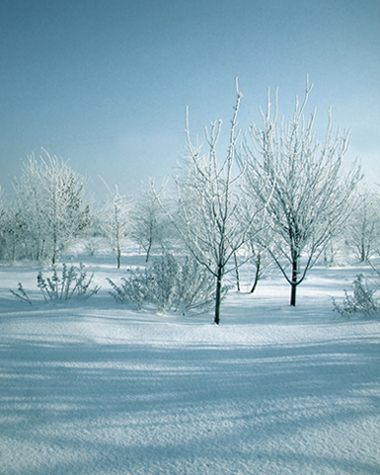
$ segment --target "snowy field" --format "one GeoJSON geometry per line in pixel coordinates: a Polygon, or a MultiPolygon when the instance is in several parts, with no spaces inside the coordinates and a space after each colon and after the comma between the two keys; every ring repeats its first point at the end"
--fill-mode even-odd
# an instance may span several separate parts
{"type": "Polygon", "coordinates": [[[114,268],[114,259],[103,257],[85,258],[87,269],[95,271],[95,281],[102,286],[101,292],[86,302],[76,301],[56,304],[43,302],[36,287],[37,266],[0,266],[0,471],[1,475],[121,475],[178,474],[333,475],[343,474],[372,475],[380,473],[380,319],[358,318],[347,320],[332,310],[331,296],[342,297],[344,287],[348,290],[357,273],[366,271],[364,267],[314,268],[299,289],[297,308],[288,306],[289,288],[280,275],[260,281],[255,295],[249,295],[247,270],[242,276],[244,292],[231,291],[223,305],[220,327],[214,326],[212,313],[199,315],[158,315],[147,310],[138,312],[114,301],[108,294],[107,276],[117,280],[123,275],[127,264],[143,263],[143,257],[131,255],[123,258],[121,271],[114,268]],[[15,289],[21,281],[34,301],[32,307],[9,294],[9,288],[15,289]]]}

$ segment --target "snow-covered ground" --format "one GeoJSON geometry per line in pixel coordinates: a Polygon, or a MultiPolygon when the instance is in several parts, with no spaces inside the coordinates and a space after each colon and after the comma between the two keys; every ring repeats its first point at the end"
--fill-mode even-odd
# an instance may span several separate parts
{"type": "MultiPolygon", "coordinates": [[[[332,310],[331,296],[341,297],[362,267],[314,268],[299,289],[297,308],[288,306],[289,288],[280,274],[261,281],[254,296],[248,293],[247,271],[241,276],[246,285],[241,293],[231,291],[223,305],[220,327],[212,325],[212,313],[194,316],[169,314],[164,316],[146,311],[138,312],[115,302],[107,293],[106,277],[117,279],[126,272],[114,270],[114,261],[101,256],[92,259],[88,269],[96,270],[95,280],[103,289],[86,302],[78,301],[56,304],[42,302],[36,287],[37,266],[0,266],[0,473],[6,475],[67,475],[230,474],[281,475],[380,474],[380,319],[358,318],[347,320],[332,310]],[[8,288],[16,289],[21,281],[34,301],[32,307],[9,294],[8,288]]],[[[144,262],[142,257],[129,255],[122,264],[144,262]]]]}

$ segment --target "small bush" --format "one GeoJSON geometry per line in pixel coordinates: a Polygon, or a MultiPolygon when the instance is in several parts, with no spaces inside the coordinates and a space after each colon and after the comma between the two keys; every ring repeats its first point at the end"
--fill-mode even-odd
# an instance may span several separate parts
{"type": "MultiPolygon", "coordinates": [[[[73,265],[68,266],[64,263],[60,273],[54,265],[52,269],[52,276],[44,278],[42,271],[37,274],[37,286],[40,290],[46,302],[54,300],[60,300],[64,301],[69,300],[74,296],[87,300],[88,298],[97,293],[100,287],[96,286],[91,289],[90,287],[94,274],[87,278],[84,264],[80,263],[79,269],[73,265]]],[[[30,304],[33,304],[23,288],[20,282],[17,291],[9,290],[13,295],[30,304]]]]}
{"type": "MultiPolygon", "coordinates": [[[[182,309],[191,310],[197,308],[205,308],[211,306],[214,301],[214,278],[193,259],[187,257],[183,259],[177,258],[170,254],[166,254],[153,260],[152,264],[143,269],[129,270],[128,278],[123,278],[120,285],[115,284],[111,279],[107,279],[112,288],[110,293],[118,302],[131,302],[140,310],[144,304],[155,304],[159,313],[171,309],[177,310],[182,309]]],[[[228,289],[223,289],[223,296],[228,289]]]]}
{"type": "Polygon", "coordinates": [[[350,317],[356,314],[370,316],[379,313],[380,307],[374,297],[375,290],[369,289],[367,285],[364,281],[364,276],[360,273],[353,283],[353,292],[351,296],[345,290],[345,298],[344,298],[341,306],[337,304],[336,300],[334,298],[333,301],[334,309],[344,316],[350,317]]]}

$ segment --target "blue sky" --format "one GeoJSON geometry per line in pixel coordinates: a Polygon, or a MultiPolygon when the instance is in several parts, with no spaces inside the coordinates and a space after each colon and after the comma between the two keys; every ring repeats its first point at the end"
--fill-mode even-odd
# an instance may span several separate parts
{"type": "MultiPolygon", "coordinates": [[[[322,135],[327,121],[327,108],[332,107],[334,125],[351,129],[351,144],[347,159],[360,158],[367,176],[380,183],[380,2],[376,0],[154,0],[0,0],[0,184],[9,192],[12,176],[19,174],[22,161],[32,152],[40,155],[41,145],[51,153],[70,160],[71,167],[91,179],[90,188],[100,196],[106,191],[99,175],[112,187],[116,183],[122,193],[131,194],[151,176],[160,181],[171,172],[185,146],[184,123],[186,106],[190,107],[190,123],[193,134],[203,138],[203,126],[213,120],[222,118],[226,135],[235,100],[234,79],[237,75],[244,96],[239,117],[239,126],[245,130],[252,121],[259,122],[258,106],[266,106],[266,87],[279,88],[280,113],[289,116],[293,108],[295,95],[303,93],[307,72],[314,85],[309,108],[317,107],[317,132],[322,135]]],[[[222,157],[225,148],[222,141],[220,151],[222,157]]]]}

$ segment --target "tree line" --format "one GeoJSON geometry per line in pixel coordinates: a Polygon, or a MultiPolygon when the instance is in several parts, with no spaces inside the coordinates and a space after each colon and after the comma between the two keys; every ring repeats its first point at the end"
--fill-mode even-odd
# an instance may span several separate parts
{"type": "Polygon", "coordinates": [[[205,128],[205,148],[194,144],[190,132],[188,111],[186,115],[186,153],[172,177],[170,185],[157,189],[153,181],[134,197],[122,196],[117,187],[108,190],[108,200],[101,205],[85,203],[86,180],[72,169],[68,162],[51,155],[45,149],[41,157],[29,156],[23,165],[20,177],[14,180],[15,198],[11,203],[0,192],[0,259],[14,262],[21,259],[55,262],[77,239],[85,239],[89,252],[95,252],[95,235],[106,237],[116,257],[116,266],[120,268],[123,248],[128,238],[145,251],[147,264],[153,250],[164,256],[176,255],[193,261],[194,280],[213,282],[214,322],[219,324],[221,301],[224,294],[223,279],[228,272],[235,272],[239,283],[239,268],[248,258],[256,264],[254,288],[268,258],[277,265],[290,287],[290,304],[296,306],[297,288],[317,261],[343,243],[362,261],[367,261],[379,248],[379,194],[366,188],[361,182],[362,176],[359,165],[355,162],[349,169],[343,164],[348,148],[348,132],[333,129],[329,119],[324,138],[318,141],[314,132],[315,112],[306,117],[305,110],[312,88],[307,81],[303,100],[296,100],[294,110],[288,120],[278,118],[276,97],[274,107],[269,89],[265,111],[261,110],[261,124],[254,124],[243,134],[238,128],[238,115],[242,96],[236,79],[236,99],[229,127],[229,142],[226,154],[219,159],[218,144],[223,122],[217,121],[205,128]]]}

